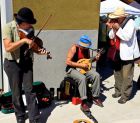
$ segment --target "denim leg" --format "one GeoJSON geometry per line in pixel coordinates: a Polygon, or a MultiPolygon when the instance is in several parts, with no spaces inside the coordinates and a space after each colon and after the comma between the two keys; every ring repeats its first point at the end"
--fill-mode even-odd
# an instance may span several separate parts
{"type": "Polygon", "coordinates": [[[7,75],[9,80],[9,84],[12,92],[12,102],[14,106],[15,114],[17,118],[17,119],[21,119],[24,118],[25,114],[25,108],[22,98],[22,75],[19,67],[17,63],[13,61],[12,62],[7,60],[5,60],[4,63],[4,69],[7,75]]]}
{"type": "Polygon", "coordinates": [[[92,84],[92,93],[93,97],[99,97],[100,93],[100,77],[99,73],[98,73],[94,70],[92,69],[86,73],[86,78],[87,80],[92,82],[93,86],[92,84]]]}
{"type": "Polygon", "coordinates": [[[79,86],[78,89],[79,87],[79,91],[81,98],[81,100],[87,99],[86,93],[87,95],[86,81],[86,76],[82,74],[78,71],[74,69],[72,69],[68,74],[67,72],[67,76],[73,78],[73,79],[76,83],[77,81],[79,86]]]}
{"type": "Polygon", "coordinates": [[[34,93],[32,93],[33,85],[32,86],[33,80],[33,73],[32,69],[27,70],[29,71],[24,72],[23,77],[23,85],[25,93],[27,105],[29,118],[31,120],[39,119],[40,117],[39,111],[36,99],[36,94],[34,93]]]}

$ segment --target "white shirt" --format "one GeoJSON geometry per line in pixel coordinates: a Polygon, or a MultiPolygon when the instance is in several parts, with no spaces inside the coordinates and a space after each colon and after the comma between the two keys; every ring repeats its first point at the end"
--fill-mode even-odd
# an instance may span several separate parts
{"type": "MultiPolygon", "coordinates": [[[[120,56],[121,60],[132,60],[136,58],[140,57],[140,52],[138,46],[136,34],[135,23],[133,19],[130,19],[124,27],[122,30],[121,26],[116,33],[116,34],[120,39],[120,56]]],[[[113,29],[109,32],[109,35],[110,39],[113,39],[115,36],[113,29]]]]}

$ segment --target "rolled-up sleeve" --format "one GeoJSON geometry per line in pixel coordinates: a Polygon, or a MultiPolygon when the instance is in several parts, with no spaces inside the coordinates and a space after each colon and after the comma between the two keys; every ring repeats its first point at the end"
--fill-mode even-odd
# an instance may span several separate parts
{"type": "Polygon", "coordinates": [[[6,24],[2,30],[2,38],[3,40],[7,38],[11,40],[12,40],[12,36],[11,32],[12,34],[10,26],[7,24],[7,26],[6,24]]]}
{"type": "Polygon", "coordinates": [[[126,41],[130,41],[131,37],[132,38],[135,28],[135,24],[133,20],[131,18],[127,23],[123,29],[120,27],[118,31],[117,30],[116,34],[121,40],[126,41]]]}
{"type": "Polygon", "coordinates": [[[112,28],[109,33],[109,38],[112,39],[115,37],[115,34],[112,28]]]}

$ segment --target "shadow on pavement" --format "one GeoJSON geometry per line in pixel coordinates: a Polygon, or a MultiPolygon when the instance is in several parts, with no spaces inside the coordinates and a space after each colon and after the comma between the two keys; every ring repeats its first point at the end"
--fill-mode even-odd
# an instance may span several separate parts
{"type": "Polygon", "coordinates": [[[51,114],[51,113],[55,108],[57,106],[61,106],[65,104],[68,104],[69,101],[61,101],[53,100],[51,105],[45,108],[40,109],[41,114],[40,119],[41,119],[41,123],[46,123],[48,118],[51,114]]]}

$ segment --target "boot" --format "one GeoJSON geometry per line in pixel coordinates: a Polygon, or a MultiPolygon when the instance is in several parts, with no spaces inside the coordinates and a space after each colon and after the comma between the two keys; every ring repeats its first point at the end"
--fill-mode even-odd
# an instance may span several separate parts
{"type": "Polygon", "coordinates": [[[87,100],[83,100],[81,104],[80,109],[84,112],[89,112],[90,110],[89,106],[87,104],[87,100]]]}

